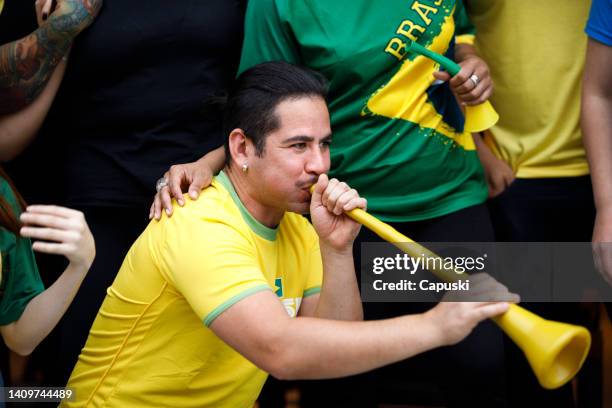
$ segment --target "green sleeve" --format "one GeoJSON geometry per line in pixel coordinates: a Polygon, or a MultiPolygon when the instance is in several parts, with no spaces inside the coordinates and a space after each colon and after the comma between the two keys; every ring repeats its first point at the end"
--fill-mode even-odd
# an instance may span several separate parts
{"type": "MultiPolygon", "coordinates": [[[[30,241],[22,238],[18,238],[14,247],[10,249],[6,255],[3,253],[2,279],[0,301],[0,325],[6,325],[19,320],[28,303],[39,294],[44,291],[44,286],[40,277],[32,250],[30,241]]],[[[5,229],[1,233],[8,233],[5,229]]]]}
{"type": "Polygon", "coordinates": [[[454,16],[456,27],[456,36],[469,35],[475,35],[476,31],[468,16],[466,8],[462,0],[457,0],[454,16]]]}
{"type": "MultiPolygon", "coordinates": [[[[6,325],[19,319],[30,300],[43,291],[44,287],[38,271],[31,245],[31,240],[15,236],[12,232],[0,227],[0,251],[2,258],[2,279],[0,285],[0,325],[6,325]]],[[[20,213],[17,201],[8,184],[5,180],[0,178],[0,193],[11,205],[18,215],[20,213]]]]}
{"type": "Polygon", "coordinates": [[[249,0],[245,21],[245,31],[239,74],[253,66],[263,62],[280,60],[293,63],[300,63],[299,49],[290,25],[288,15],[288,5],[291,0],[249,0]]]}

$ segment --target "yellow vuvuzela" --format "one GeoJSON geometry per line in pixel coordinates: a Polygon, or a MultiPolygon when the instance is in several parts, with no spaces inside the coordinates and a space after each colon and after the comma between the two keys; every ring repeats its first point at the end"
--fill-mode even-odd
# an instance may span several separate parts
{"type": "MultiPolygon", "coordinates": [[[[591,337],[589,331],[583,327],[544,319],[515,304],[511,304],[508,310],[503,314],[493,319],[502,330],[521,348],[530,364],[540,384],[547,389],[552,389],[560,387],[572,379],[580,369],[585,360],[591,345],[591,337]]],[[[365,226],[386,241],[391,243],[412,257],[419,257],[423,255],[429,258],[439,258],[436,254],[361,209],[355,209],[345,213],[349,217],[365,226]]],[[[449,282],[457,281],[461,275],[452,270],[444,269],[433,269],[429,270],[442,280],[449,282]]],[[[434,265],[443,263],[430,262],[434,265]]]]}

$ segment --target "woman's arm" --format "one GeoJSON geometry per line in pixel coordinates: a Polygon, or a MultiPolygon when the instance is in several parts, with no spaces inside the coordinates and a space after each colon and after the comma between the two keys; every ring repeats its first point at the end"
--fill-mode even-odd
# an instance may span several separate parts
{"type": "Polygon", "coordinates": [[[40,240],[33,243],[34,251],[67,256],[69,265],[54,284],[34,298],[29,302],[19,320],[10,324],[0,327],[0,332],[5,342],[10,349],[22,355],[30,354],[34,349],[49,333],[53,329],[65,312],[73,299],[95,256],[95,244],[84,217],[81,212],[61,207],[51,206],[30,206],[21,216],[21,220],[25,225],[21,230],[22,236],[40,240]]]}

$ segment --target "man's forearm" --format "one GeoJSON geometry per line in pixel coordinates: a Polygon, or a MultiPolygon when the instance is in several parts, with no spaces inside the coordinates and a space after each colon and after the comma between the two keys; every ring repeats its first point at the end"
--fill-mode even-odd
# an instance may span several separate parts
{"type": "Polygon", "coordinates": [[[363,315],[362,306],[354,268],[352,249],[350,247],[347,251],[339,252],[327,247],[323,243],[321,246],[321,252],[323,264],[323,282],[320,297],[314,315],[315,317],[339,320],[363,320],[363,315]]]}
{"type": "Polygon", "coordinates": [[[281,373],[271,373],[287,379],[337,378],[367,371],[405,359],[445,344],[441,330],[432,323],[427,314],[417,314],[379,321],[357,322],[346,322],[307,318],[298,318],[293,320],[286,333],[290,333],[287,339],[285,350],[279,357],[287,371],[280,367],[281,373]]]}

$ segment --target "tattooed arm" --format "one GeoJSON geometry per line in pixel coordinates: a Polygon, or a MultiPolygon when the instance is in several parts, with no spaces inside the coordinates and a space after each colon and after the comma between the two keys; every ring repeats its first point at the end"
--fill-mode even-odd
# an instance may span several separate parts
{"type": "Polygon", "coordinates": [[[60,0],[56,9],[38,29],[29,35],[19,40],[0,46],[0,115],[18,111],[34,101],[42,91],[63,56],[67,54],[75,37],[93,22],[102,5],[102,0],[60,0]]]}
{"type": "Polygon", "coordinates": [[[61,82],[67,65],[65,61],[61,61],[57,66],[43,90],[37,98],[30,104],[24,108],[14,113],[4,115],[0,115],[0,163],[12,160],[26,148],[34,138],[42,124],[51,106],[61,82]]]}

